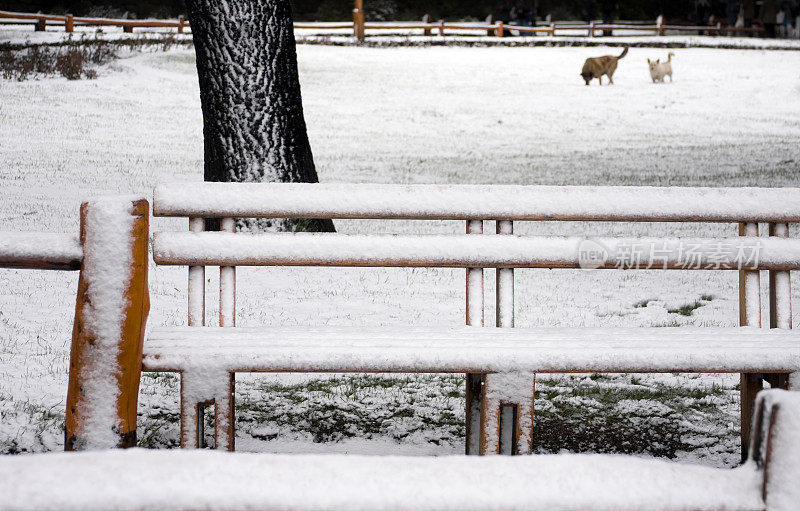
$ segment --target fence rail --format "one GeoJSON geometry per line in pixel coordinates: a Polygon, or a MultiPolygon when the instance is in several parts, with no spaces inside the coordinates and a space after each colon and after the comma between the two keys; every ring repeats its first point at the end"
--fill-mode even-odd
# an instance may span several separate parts
{"type": "Polygon", "coordinates": [[[83,257],[81,242],[77,236],[67,234],[30,232],[0,232],[0,268],[24,269],[61,270],[80,270],[83,257]]]}
{"type": "MultiPolygon", "coordinates": [[[[398,22],[365,22],[362,9],[354,9],[353,22],[299,22],[294,24],[294,29],[328,29],[332,30],[343,29],[352,30],[355,37],[362,40],[366,37],[367,31],[376,32],[383,30],[421,30],[424,35],[431,36],[435,35],[444,36],[446,31],[452,32],[465,31],[485,31],[487,35],[503,37],[512,33],[555,36],[575,36],[577,32],[592,37],[615,30],[655,35],[663,35],[667,32],[704,32],[714,35],[725,35],[751,33],[757,34],[763,32],[763,27],[728,27],[718,23],[712,26],[666,24],[660,19],[652,23],[633,22],[601,23],[551,22],[543,25],[531,26],[522,26],[500,22],[490,23],[449,23],[442,20],[437,22],[402,23],[398,22]]],[[[148,19],[139,20],[90,17],[77,17],[70,14],[62,15],[0,11],[0,24],[16,24],[28,22],[34,23],[37,31],[45,31],[48,25],[64,26],[66,32],[73,32],[76,26],[121,26],[126,33],[132,33],[134,28],[176,28],[178,33],[182,33],[191,26],[183,15],[174,20],[148,19]]]]}

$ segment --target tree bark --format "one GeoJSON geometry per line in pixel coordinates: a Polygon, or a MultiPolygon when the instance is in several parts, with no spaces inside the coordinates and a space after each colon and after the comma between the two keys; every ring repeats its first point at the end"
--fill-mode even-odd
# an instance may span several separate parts
{"type": "MultiPolygon", "coordinates": [[[[290,0],[186,0],[195,47],[204,127],[204,177],[205,181],[244,182],[319,182],[317,176],[303,114],[290,0]]],[[[259,221],[252,219],[244,222],[244,228],[258,229],[271,228],[334,231],[332,220],[290,221],[259,221]]]]}

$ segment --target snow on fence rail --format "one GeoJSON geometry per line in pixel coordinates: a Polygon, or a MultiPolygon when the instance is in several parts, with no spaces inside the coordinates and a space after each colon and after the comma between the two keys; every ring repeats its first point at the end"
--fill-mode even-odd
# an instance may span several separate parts
{"type": "MultiPolygon", "coordinates": [[[[718,23],[712,26],[678,25],[666,25],[660,18],[653,23],[621,22],[611,23],[551,22],[545,25],[533,26],[522,26],[500,22],[492,23],[477,23],[447,22],[443,20],[433,23],[425,21],[416,23],[398,22],[365,22],[363,10],[360,6],[361,0],[356,0],[353,22],[294,22],[294,29],[332,30],[341,29],[352,30],[354,36],[363,41],[367,32],[421,30],[423,34],[429,36],[435,33],[442,37],[447,32],[470,32],[479,31],[502,38],[511,33],[554,36],[583,35],[594,37],[600,32],[609,31],[641,32],[653,35],[664,35],[667,31],[676,32],[706,32],[717,35],[723,34],[756,33],[764,32],[761,27],[728,27],[718,23]]],[[[48,24],[64,26],[66,32],[73,32],[76,26],[118,26],[123,28],[124,32],[131,33],[134,28],[176,28],[178,33],[182,33],[191,26],[184,16],[179,16],[177,20],[151,19],[138,20],[89,17],[77,17],[70,14],[62,15],[0,11],[0,24],[7,23],[34,22],[37,31],[45,31],[48,24]]]]}
{"type": "Polygon", "coordinates": [[[59,270],[80,270],[83,257],[83,250],[78,236],[56,233],[22,232],[0,232],[0,268],[59,270]]]}

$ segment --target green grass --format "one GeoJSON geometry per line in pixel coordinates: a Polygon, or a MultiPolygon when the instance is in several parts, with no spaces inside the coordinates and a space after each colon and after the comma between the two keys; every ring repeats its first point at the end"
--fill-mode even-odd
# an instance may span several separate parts
{"type": "Polygon", "coordinates": [[[702,294],[699,299],[687,304],[685,304],[677,308],[667,309],[668,313],[679,314],[687,317],[692,315],[694,311],[705,305],[709,302],[714,299],[713,295],[707,294],[702,294]]]}
{"type": "MultiPolygon", "coordinates": [[[[730,460],[738,460],[738,394],[734,385],[724,386],[718,383],[701,383],[691,377],[685,379],[655,378],[651,375],[592,374],[588,375],[538,375],[535,396],[535,452],[553,453],[562,451],[641,454],[671,458],[700,449],[711,449],[718,458],[720,451],[730,460]]],[[[282,384],[266,377],[237,382],[237,432],[265,442],[308,438],[315,443],[335,443],[351,438],[389,438],[399,442],[461,445],[465,434],[464,379],[461,375],[412,375],[406,376],[353,375],[309,380],[294,384],[282,384]]],[[[163,387],[168,397],[162,406],[140,407],[139,446],[170,448],[178,445],[177,382],[175,375],[147,375],[163,387]]],[[[207,444],[212,444],[213,427],[210,412],[206,417],[207,444]]]]}

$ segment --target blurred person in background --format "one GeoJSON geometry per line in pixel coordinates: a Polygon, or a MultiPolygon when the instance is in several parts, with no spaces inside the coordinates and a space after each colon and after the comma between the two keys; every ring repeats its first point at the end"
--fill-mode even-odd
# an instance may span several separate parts
{"type": "Polygon", "coordinates": [[[741,8],[740,1],[738,0],[727,0],[726,7],[726,13],[727,25],[730,27],[735,27],[741,8]]]}
{"type": "Polygon", "coordinates": [[[759,15],[759,20],[764,28],[764,37],[769,38],[776,38],[776,22],[779,11],[779,5],[778,0],[763,0],[759,15]]]}

